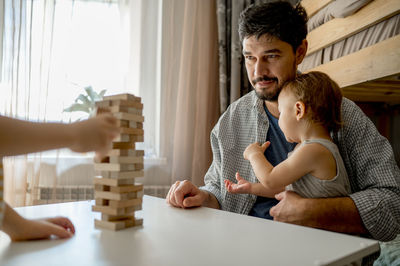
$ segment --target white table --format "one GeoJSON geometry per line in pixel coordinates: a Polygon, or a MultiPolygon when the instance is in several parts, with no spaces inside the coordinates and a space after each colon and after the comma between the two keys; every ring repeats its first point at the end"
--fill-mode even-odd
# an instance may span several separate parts
{"type": "Polygon", "coordinates": [[[361,258],[378,250],[379,246],[377,241],[336,233],[266,220],[207,208],[197,208],[185,210],[168,206],[163,199],[144,196],[143,210],[137,213],[145,219],[142,227],[131,228],[116,232],[94,229],[94,218],[100,214],[91,212],[91,201],[25,207],[16,209],[20,214],[30,218],[63,215],[69,217],[76,227],[76,235],[68,240],[55,239],[25,242],[11,242],[3,232],[0,233],[0,265],[73,265],[152,265],[250,265],[303,265],[307,266],[318,265],[341,265],[361,258]]]}

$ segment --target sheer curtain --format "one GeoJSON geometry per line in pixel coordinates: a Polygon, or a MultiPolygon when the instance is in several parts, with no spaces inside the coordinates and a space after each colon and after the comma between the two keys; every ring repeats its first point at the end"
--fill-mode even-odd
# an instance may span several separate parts
{"type": "Polygon", "coordinates": [[[212,159],[210,144],[210,133],[219,116],[218,79],[218,48],[217,37],[216,4],[214,0],[202,0],[184,1],[175,0],[163,2],[163,46],[161,90],[161,153],[168,158],[171,174],[171,182],[184,179],[189,179],[197,185],[203,184],[203,179],[212,159]]]}
{"type": "MultiPolygon", "coordinates": [[[[29,1],[9,1],[4,2],[3,7],[2,52],[1,94],[2,94],[0,105],[2,114],[4,115],[39,121],[45,120],[46,108],[46,104],[49,86],[50,63],[52,38],[51,38],[54,22],[54,1],[48,1],[40,6],[41,20],[42,26],[40,30],[33,25],[30,15],[33,7],[29,1]],[[38,37],[35,42],[39,47],[32,45],[32,36],[38,37]],[[33,50],[39,53],[32,53],[33,50]]],[[[27,156],[13,157],[4,158],[5,186],[5,200],[13,206],[22,206],[30,203],[27,196],[29,176],[31,183],[38,180],[29,175],[28,167],[36,168],[40,161],[40,155],[37,155],[32,158],[33,163],[29,165],[27,156]]]]}
{"type": "MultiPolygon", "coordinates": [[[[117,1],[108,1],[38,0],[34,1],[4,0],[1,9],[1,30],[2,36],[0,90],[0,114],[35,121],[58,121],[69,122],[88,115],[83,113],[66,113],[62,110],[72,104],[79,94],[84,93],[83,87],[90,85],[96,90],[107,89],[107,95],[125,91],[127,68],[125,37],[120,26],[119,6],[117,1]]],[[[13,206],[19,206],[44,203],[89,199],[93,197],[91,178],[94,174],[91,154],[75,154],[65,149],[56,151],[5,158],[5,199],[13,206]]]]}

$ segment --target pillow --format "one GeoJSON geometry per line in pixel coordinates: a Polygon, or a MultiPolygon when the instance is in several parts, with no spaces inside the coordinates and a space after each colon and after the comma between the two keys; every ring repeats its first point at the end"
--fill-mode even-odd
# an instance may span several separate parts
{"type": "Polygon", "coordinates": [[[373,0],[337,0],[332,2],[322,9],[309,19],[308,24],[308,32],[312,31],[312,30],[321,25],[329,21],[334,18],[343,18],[349,16],[353,14],[367,4],[373,0]]]}

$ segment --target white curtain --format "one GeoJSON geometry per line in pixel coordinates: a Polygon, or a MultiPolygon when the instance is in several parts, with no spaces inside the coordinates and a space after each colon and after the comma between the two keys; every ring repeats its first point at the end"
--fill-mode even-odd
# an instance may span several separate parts
{"type": "Polygon", "coordinates": [[[172,0],[163,2],[163,48],[162,65],[163,73],[161,81],[162,86],[161,95],[161,153],[168,158],[171,174],[171,183],[177,180],[189,179],[197,185],[203,184],[204,176],[212,160],[210,144],[210,133],[219,116],[218,87],[218,52],[216,10],[215,0],[196,0],[190,1],[172,0]]]}
{"type": "MultiPolygon", "coordinates": [[[[52,35],[54,23],[54,1],[41,2],[38,6],[42,25],[40,29],[32,24],[32,15],[33,7],[31,1],[21,1],[5,0],[3,7],[2,50],[1,93],[0,111],[4,115],[39,121],[44,121],[46,113],[46,104],[49,91],[49,84],[51,69],[51,57],[52,35]],[[33,35],[36,39],[33,42],[33,35]]],[[[5,200],[15,207],[33,203],[27,198],[28,177],[34,187],[38,179],[28,175],[28,168],[40,165],[40,154],[33,157],[30,165],[26,156],[4,158],[5,176],[5,200]]]]}

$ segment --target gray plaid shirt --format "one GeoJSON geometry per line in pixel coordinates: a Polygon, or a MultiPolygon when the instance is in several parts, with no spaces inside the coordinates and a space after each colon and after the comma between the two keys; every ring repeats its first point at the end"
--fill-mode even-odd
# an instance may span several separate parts
{"type": "MultiPolygon", "coordinates": [[[[332,136],[339,149],[346,167],[351,186],[352,192],[350,196],[355,203],[366,228],[374,239],[385,241],[393,240],[400,231],[400,171],[394,159],[394,153],[387,139],[381,136],[371,121],[353,101],[343,98],[342,113],[344,124],[341,130],[332,136]]],[[[226,191],[223,180],[228,179],[235,181],[235,175],[237,171],[250,182],[258,182],[249,162],[243,159],[243,152],[248,145],[256,141],[260,143],[265,142],[269,126],[269,122],[263,107],[263,101],[252,91],[230,105],[226,111],[221,117],[211,133],[211,142],[213,153],[213,161],[205,177],[205,186],[201,188],[212,193],[217,198],[222,210],[244,214],[248,214],[256,200],[256,196],[248,194],[231,194],[226,191]]]]}

